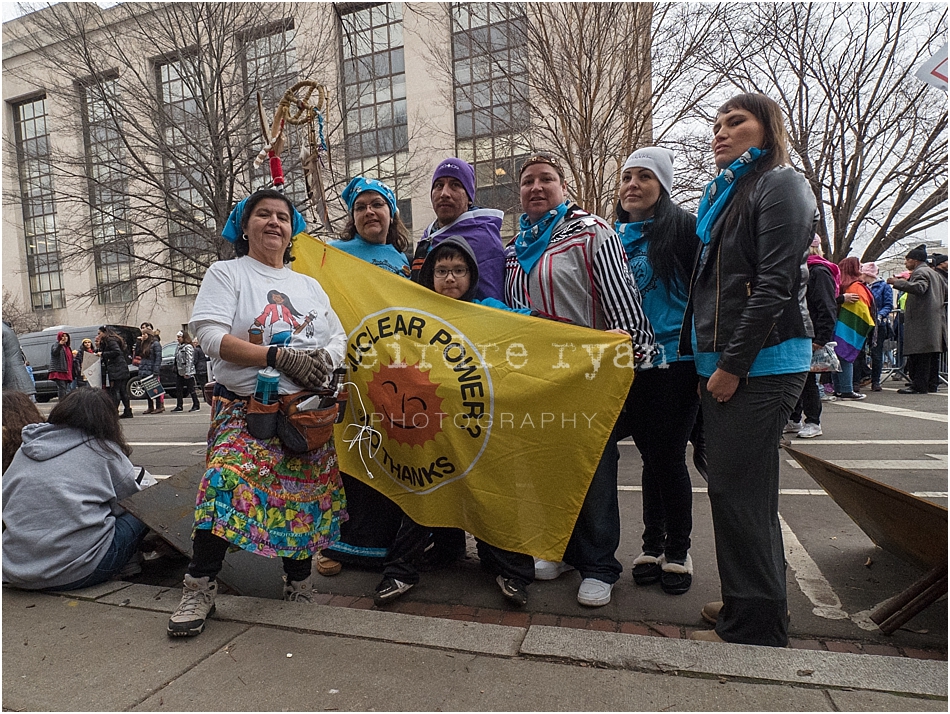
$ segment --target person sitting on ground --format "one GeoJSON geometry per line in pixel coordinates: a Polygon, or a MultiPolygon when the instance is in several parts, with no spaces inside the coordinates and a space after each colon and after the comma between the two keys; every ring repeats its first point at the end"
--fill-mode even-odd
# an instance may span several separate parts
{"type": "Polygon", "coordinates": [[[29,424],[43,423],[45,419],[28,395],[22,392],[11,390],[4,390],[2,398],[2,473],[6,472],[22,442],[22,428],[29,424]]]}
{"type": "MultiPolygon", "coordinates": [[[[419,283],[442,296],[464,301],[472,301],[477,291],[479,271],[474,251],[462,236],[449,236],[429,252],[419,272],[419,283]]],[[[404,515],[394,542],[384,566],[383,576],[374,593],[374,601],[378,606],[394,601],[420,581],[418,564],[424,553],[433,529],[416,523],[408,515],[404,515]]],[[[494,575],[504,597],[519,608],[527,603],[527,587],[534,579],[534,560],[530,555],[504,550],[476,538],[477,550],[482,566],[494,575]]],[[[491,306],[504,305],[489,298],[491,306]]]]}
{"type": "Polygon", "coordinates": [[[51,589],[72,590],[102,583],[118,575],[138,552],[140,544],[149,528],[118,505],[119,501],[139,491],[146,470],[133,465],[128,458],[132,451],[124,438],[113,401],[102,389],[81,388],[71,392],[52,409],[47,423],[33,423],[22,428],[23,443],[3,477],[3,546],[2,579],[5,584],[29,590],[51,589]]]}

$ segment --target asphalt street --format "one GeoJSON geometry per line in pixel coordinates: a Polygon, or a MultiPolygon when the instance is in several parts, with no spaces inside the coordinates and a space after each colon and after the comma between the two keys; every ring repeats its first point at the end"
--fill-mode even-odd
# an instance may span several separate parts
{"type": "MultiPolygon", "coordinates": [[[[838,639],[947,652],[947,602],[945,596],[891,636],[884,636],[867,618],[868,613],[922,575],[920,569],[878,548],[791,458],[782,452],[780,511],[785,527],[791,636],[800,639],[838,639]]],[[[901,382],[886,382],[883,393],[869,393],[866,401],[824,403],[823,436],[813,439],[790,438],[796,448],[855,470],[877,480],[947,506],[947,397],[945,389],[930,395],[897,395],[901,382]]],[[[621,442],[620,483],[622,538],[618,556],[626,569],[609,605],[594,611],[577,604],[575,597],[579,576],[569,572],[557,580],[532,584],[527,610],[570,617],[593,617],[695,628],[703,626],[698,614],[703,604],[720,598],[709,504],[702,478],[693,471],[694,500],[692,554],[695,570],[693,588],[683,596],[666,596],[658,586],[637,587],[628,573],[640,549],[641,511],[639,454],[633,442],[621,442]]],[[[144,416],[145,402],[134,405],[135,418],[121,422],[134,450],[132,460],[161,478],[202,462],[209,410],[144,416]]],[[[405,595],[403,600],[504,609],[496,584],[479,569],[474,557],[442,572],[424,574],[421,584],[405,595]]],[[[346,567],[338,577],[317,578],[316,589],[322,592],[369,597],[380,577],[377,572],[346,567]]],[[[181,576],[177,571],[169,575],[171,581],[181,576]]],[[[41,406],[46,412],[54,403],[41,406]]]]}

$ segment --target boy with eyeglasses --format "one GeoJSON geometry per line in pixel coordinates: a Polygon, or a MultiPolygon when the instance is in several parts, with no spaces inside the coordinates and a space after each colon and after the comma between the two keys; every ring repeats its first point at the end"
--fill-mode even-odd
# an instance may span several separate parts
{"type": "MultiPolygon", "coordinates": [[[[479,280],[478,266],[473,250],[462,236],[449,236],[429,252],[419,272],[419,283],[443,296],[507,310],[505,304],[491,297],[473,300],[479,280]]],[[[434,529],[420,525],[404,515],[393,545],[389,552],[381,580],[374,593],[374,604],[382,605],[395,600],[419,582],[419,565],[434,529]]],[[[534,580],[534,561],[531,555],[507,551],[476,539],[477,551],[483,568],[494,575],[504,597],[517,608],[527,603],[527,585],[534,580]]],[[[523,313],[528,310],[516,310],[523,313]]]]}

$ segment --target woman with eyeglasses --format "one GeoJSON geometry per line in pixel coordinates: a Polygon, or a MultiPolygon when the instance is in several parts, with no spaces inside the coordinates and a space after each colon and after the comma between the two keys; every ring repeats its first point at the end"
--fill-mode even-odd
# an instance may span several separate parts
{"type": "MultiPolygon", "coordinates": [[[[408,278],[410,274],[409,262],[404,252],[410,243],[408,230],[400,217],[394,192],[388,185],[378,180],[357,176],[352,179],[341,194],[348,209],[348,220],[339,240],[331,241],[330,245],[394,274],[408,278]]],[[[382,567],[399,527],[403,511],[384,495],[350,475],[341,473],[346,494],[349,519],[341,525],[340,540],[317,557],[317,571],[326,577],[339,573],[343,563],[371,567],[382,567]]]]}

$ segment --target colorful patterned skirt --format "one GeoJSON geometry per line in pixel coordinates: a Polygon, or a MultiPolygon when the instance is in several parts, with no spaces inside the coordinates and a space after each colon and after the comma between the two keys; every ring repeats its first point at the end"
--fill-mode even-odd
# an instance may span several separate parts
{"type": "Polygon", "coordinates": [[[208,439],[207,469],[200,484],[197,496],[194,531],[206,529],[242,549],[269,557],[308,558],[339,540],[341,522],[347,520],[346,504],[333,439],[319,449],[299,455],[286,454],[278,438],[259,440],[247,433],[245,422],[246,402],[215,396],[208,439]]]}

